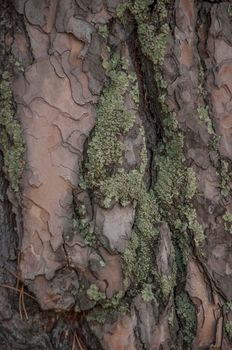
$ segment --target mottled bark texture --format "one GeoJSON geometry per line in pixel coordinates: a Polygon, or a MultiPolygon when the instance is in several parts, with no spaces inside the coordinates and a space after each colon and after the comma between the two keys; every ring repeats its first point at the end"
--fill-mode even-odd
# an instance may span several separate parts
{"type": "Polygon", "coordinates": [[[228,350],[232,348],[232,200],[231,192],[232,129],[232,5],[230,1],[170,0],[2,0],[0,6],[0,269],[0,349],[108,350],[163,349],[219,349],[228,350]]]}

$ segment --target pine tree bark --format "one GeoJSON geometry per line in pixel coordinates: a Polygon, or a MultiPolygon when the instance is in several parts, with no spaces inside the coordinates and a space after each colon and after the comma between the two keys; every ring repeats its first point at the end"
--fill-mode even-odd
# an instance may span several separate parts
{"type": "Polygon", "coordinates": [[[230,1],[178,0],[89,0],[1,0],[0,11],[0,270],[0,349],[109,350],[160,349],[217,349],[228,350],[232,348],[232,263],[231,259],[232,227],[231,177],[232,143],[231,139],[232,9],[230,1]]]}

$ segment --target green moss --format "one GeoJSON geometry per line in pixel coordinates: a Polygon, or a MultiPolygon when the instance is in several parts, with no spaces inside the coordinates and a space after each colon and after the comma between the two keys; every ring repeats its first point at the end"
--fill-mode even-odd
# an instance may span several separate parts
{"type": "MultiPolygon", "coordinates": [[[[195,239],[196,246],[198,246],[203,242],[204,234],[203,229],[197,220],[196,211],[192,208],[191,201],[196,192],[196,178],[194,170],[186,165],[183,147],[184,147],[184,139],[183,134],[179,131],[177,122],[174,113],[170,111],[166,103],[166,92],[167,84],[159,67],[164,60],[167,39],[169,32],[169,28],[167,24],[168,8],[169,1],[157,1],[154,11],[153,17],[151,17],[149,6],[153,1],[146,0],[132,2],[125,7],[133,14],[137,24],[139,37],[143,53],[154,63],[154,75],[160,94],[159,101],[162,112],[163,134],[162,146],[157,154],[155,161],[157,168],[157,179],[154,188],[147,193],[146,190],[141,189],[141,195],[139,196],[143,201],[138,200],[136,210],[134,230],[131,241],[130,241],[124,257],[128,274],[134,277],[138,284],[146,285],[149,280],[153,281],[156,279],[154,246],[159,234],[157,227],[160,221],[166,221],[171,229],[176,231],[175,236],[179,234],[183,235],[183,241],[187,241],[182,232],[188,230],[193,231],[195,239]],[[175,225],[179,221],[179,228],[175,225]],[[146,213],[149,213],[149,217],[146,217],[146,213]],[[142,207],[146,207],[145,211],[142,207]],[[148,232],[152,232],[151,236],[148,232]]],[[[175,268],[173,268],[173,275],[160,278],[159,284],[165,298],[175,286],[175,268]]],[[[112,186],[108,186],[109,192],[113,193],[112,186]]],[[[182,248],[187,245],[181,243],[182,248]]],[[[112,183],[115,183],[115,179],[112,179],[112,183]]]]}
{"type": "Polygon", "coordinates": [[[105,323],[110,319],[115,318],[117,319],[119,315],[123,315],[129,312],[128,306],[125,300],[123,300],[124,294],[125,293],[121,291],[119,292],[114,294],[112,298],[110,299],[99,299],[100,304],[99,304],[93,309],[88,313],[87,317],[88,321],[95,321],[101,324],[105,323]]]}
{"type": "Polygon", "coordinates": [[[225,325],[225,328],[228,335],[231,341],[232,339],[232,321],[227,321],[225,325]]]}
{"type": "Polygon", "coordinates": [[[171,327],[174,327],[175,315],[174,307],[173,306],[169,309],[168,316],[168,322],[171,327]]]}
{"type": "MultiPolygon", "coordinates": [[[[161,91],[166,91],[166,90],[168,86],[168,85],[161,72],[159,69],[156,69],[154,73],[154,77],[158,87],[159,87],[161,93],[161,91]]],[[[159,96],[159,100],[161,104],[165,102],[165,94],[159,96]]]]}
{"type": "Polygon", "coordinates": [[[157,228],[157,223],[161,220],[153,191],[147,192],[144,186],[140,193],[136,208],[134,227],[134,231],[132,237],[124,254],[124,258],[126,274],[130,277],[134,277],[134,284],[142,286],[150,280],[154,279],[155,271],[155,264],[154,243],[157,239],[159,235],[159,232],[157,228]]]}
{"type": "Polygon", "coordinates": [[[232,233],[232,214],[227,211],[223,216],[224,224],[226,232],[227,230],[231,235],[232,233]]]}
{"type": "Polygon", "coordinates": [[[204,100],[207,96],[207,91],[205,87],[205,80],[206,82],[205,72],[202,64],[199,64],[198,67],[198,93],[202,96],[203,96],[204,100]]]}
{"type": "Polygon", "coordinates": [[[166,92],[167,84],[159,67],[164,59],[169,29],[167,23],[167,9],[168,1],[157,1],[155,15],[151,17],[149,6],[153,1],[148,0],[140,1],[136,0],[118,8],[118,12],[121,17],[126,9],[133,14],[138,26],[138,33],[143,53],[154,63],[154,74],[160,94],[158,103],[162,113],[163,138],[156,152],[157,179],[154,188],[147,190],[143,180],[147,160],[145,147],[141,150],[140,162],[136,169],[126,171],[123,167],[124,148],[123,139],[134,124],[135,118],[124,107],[125,96],[129,91],[136,104],[139,102],[135,77],[127,73],[128,69],[125,62],[113,55],[109,62],[104,62],[107,77],[107,81],[97,109],[97,120],[95,130],[87,152],[88,157],[86,165],[85,182],[88,188],[92,189],[103,207],[110,207],[113,201],[117,201],[123,206],[133,202],[135,209],[135,218],[132,235],[123,257],[125,280],[130,280],[131,293],[141,292],[145,301],[153,300],[153,291],[160,291],[164,299],[168,297],[176,285],[176,267],[174,262],[171,276],[158,276],[156,269],[156,246],[159,236],[159,224],[163,221],[168,223],[174,237],[181,237],[176,240],[180,253],[183,247],[187,246],[186,231],[190,231],[194,233],[196,247],[202,244],[204,234],[203,229],[197,220],[196,210],[192,207],[191,201],[196,192],[196,176],[193,168],[187,166],[184,154],[184,136],[180,131],[174,114],[168,107],[166,103],[166,92]],[[137,91],[134,95],[133,85],[137,91]]]}
{"type": "Polygon", "coordinates": [[[81,189],[86,190],[87,189],[87,185],[85,180],[83,174],[80,174],[80,178],[78,184],[78,185],[81,189]]]}
{"type": "Polygon", "coordinates": [[[227,161],[223,160],[222,159],[221,165],[220,172],[219,170],[220,180],[221,194],[223,197],[227,197],[229,195],[230,189],[229,183],[230,179],[230,175],[229,164],[227,161]]]}
{"type": "Polygon", "coordinates": [[[232,16],[232,4],[229,4],[228,7],[228,13],[231,18],[232,16]]]}
{"type": "Polygon", "coordinates": [[[99,34],[105,39],[107,39],[108,35],[108,29],[106,24],[102,25],[101,25],[98,30],[99,34]]]}
{"type": "Polygon", "coordinates": [[[108,322],[112,322],[112,320],[117,320],[119,316],[122,316],[129,313],[129,309],[127,305],[125,304],[121,304],[116,308],[111,307],[109,308],[105,308],[101,306],[97,306],[88,312],[87,317],[87,321],[90,322],[96,322],[100,324],[104,324],[108,322]]]}
{"type": "Polygon", "coordinates": [[[106,321],[109,315],[109,310],[105,309],[104,309],[101,307],[95,307],[94,309],[90,311],[87,315],[87,321],[90,322],[96,322],[100,324],[102,324],[106,323],[106,321]]]}
{"type": "Polygon", "coordinates": [[[204,62],[200,62],[198,65],[198,92],[201,98],[204,102],[204,105],[197,108],[198,115],[200,120],[206,125],[208,133],[211,137],[210,138],[210,145],[217,153],[218,151],[218,146],[219,140],[220,138],[215,131],[212,120],[210,116],[209,103],[209,98],[207,90],[207,80],[205,64],[204,62]]]}
{"type": "MultiPolygon", "coordinates": [[[[110,176],[100,179],[95,193],[96,193],[99,199],[102,206],[106,208],[110,207],[113,200],[115,200],[123,206],[125,206],[132,202],[136,201],[139,199],[142,189],[144,172],[147,160],[145,145],[144,144],[140,154],[140,159],[141,163],[139,169],[134,169],[128,172],[125,171],[122,167],[118,167],[114,174],[110,176]]],[[[140,131],[141,135],[143,134],[142,128],[140,131]]]]}
{"type": "MultiPolygon", "coordinates": [[[[152,272],[152,268],[154,261],[154,252],[152,246],[154,239],[159,233],[155,226],[159,217],[158,211],[153,193],[146,190],[143,182],[143,178],[147,161],[146,149],[143,145],[140,155],[140,164],[137,169],[126,171],[122,168],[124,149],[122,138],[134,124],[134,116],[127,112],[124,106],[124,98],[129,86],[135,86],[136,81],[134,75],[127,76],[127,71],[128,67],[117,56],[113,56],[110,62],[105,65],[108,81],[102,95],[97,111],[97,121],[93,137],[89,145],[88,152],[88,159],[86,165],[86,169],[85,180],[87,187],[93,189],[100,202],[103,207],[110,207],[113,200],[118,202],[123,206],[133,203],[136,207],[136,216],[134,234],[125,253],[124,260],[126,268],[126,276],[130,271],[135,280],[135,284],[141,284],[147,282],[148,278],[152,272]]],[[[142,127],[139,133],[143,136],[144,132],[142,127]]]]}
{"type": "Polygon", "coordinates": [[[115,55],[114,55],[109,62],[105,62],[106,76],[107,74],[108,80],[106,86],[103,91],[97,110],[97,120],[94,132],[94,135],[88,147],[88,160],[86,164],[87,173],[85,177],[86,183],[88,187],[97,190],[101,193],[101,186],[104,186],[104,181],[111,177],[112,173],[117,173],[117,169],[121,166],[123,157],[124,147],[123,143],[120,139],[126,134],[133,125],[134,121],[134,116],[125,109],[124,104],[125,93],[127,92],[129,85],[129,80],[127,75],[125,63],[115,55]]]}
{"type": "Polygon", "coordinates": [[[194,236],[195,244],[198,248],[203,242],[205,237],[203,227],[198,223],[196,211],[192,206],[191,201],[195,194],[197,189],[196,184],[196,176],[193,168],[185,166],[185,158],[183,150],[184,141],[182,133],[178,131],[177,123],[173,115],[168,111],[167,106],[165,106],[166,114],[166,119],[164,119],[164,148],[161,154],[157,154],[156,162],[158,170],[158,175],[156,184],[154,190],[160,205],[161,214],[171,227],[176,229],[181,232],[187,229],[193,232],[194,236]]]}
{"type": "Polygon", "coordinates": [[[154,40],[154,26],[149,24],[144,23],[139,25],[138,29],[139,39],[140,37],[140,42],[143,43],[142,47],[144,52],[150,57],[155,64],[162,64],[164,59],[166,49],[166,45],[167,37],[169,33],[169,28],[168,24],[166,24],[162,25],[161,29],[162,31],[158,34],[156,36],[154,40]]]}
{"type": "Polygon", "coordinates": [[[188,187],[186,189],[186,198],[190,200],[193,198],[197,190],[196,179],[196,175],[194,170],[192,170],[194,169],[190,167],[188,168],[187,169],[187,181],[188,187]]]}
{"type": "Polygon", "coordinates": [[[202,121],[206,124],[207,128],[209,134],[212,135],[216,136],[216,135],[213,128],[212,122],[209,115],[209,110],[208,106],[200,106],[202,107],[198,107],[197,110],[200,120],[202,121]]]}
{"type": "Polygon", "coordinates": [[[173,290],[176,284],[176,276],[174,272],[172,275],[165,275],[161,276],[161,289],[164,299],[166,299],[170,294],[173,290]]]}
{"type": "Polygon", "coordinates": [[[139,105],[139,90],[137,78],[136,74],[134,73],[135,74],[130,74],[129,76],[131,83],[132,81],[131,88],[131,95],[136,106],[138,107],[139,105]]]}
{"type": "Polygon", "coordinates": [[[226,303],[225,306],[227,311],[232,311],[232,301],[230,301],[226,303]]]}
{"type": "MultiPolygon", "coordinates": [[[[202,234],[203,230],[194,217],[195,212],[191,210],[190,202],[196,191],[196,178],[194,170],[185,165],[185,158],[183,150],[184,142],[183,134],[178,129],[178,125],[174,113],[171,112],[166,104],[165,100],[167,84],[158,66],[163,62],[169,29],[167,23],[169,1],[158,1],[154,10],[154,18],[150,18],[149,6],[153,1],[146,0],[144,1],[134,1],[133,5],[130,5],[130,10],[133,14],[137,22],[138,28],[138,32],[142,48],[145,55],[150,58],[155,66],[154,74],[160,93],[159,101],[162,108],[164,137],[163,138],[163,146],[162,150],[156,157],[156,162],[158,173],[157,180],[154,190],[156,200],[160,207],[159,211],[162,218],[167,221],[172,228],[174,221],[178,219],[182,224],[182,228],[185,223],[190,230],[194,230],[197,245],[202,241],[202,234]],[[178,203],[178,210],[173,210],[173,205],[178,203]],[[188,214],[184,214],[187,202],[188,214]]],[[[204,113],[205,120],[208,115],[204,113]]]]}
{"type": "Polygon", "coordinates": [[[111,299],[107,299],[104,303],[103,306],[103,308],[108,308],[108,309],[112,308],[114,309],[119,307],[121,302],[123,298],[125,293],[122,291],[118,291],[120,292],[115,293],[112,297],[111,299]]]}
{"type": "Polygon", "coordinates": [[[191,302],[187,294],[185,293],[181,293],[176,299],[176,307],[177,315],[179,319],[181,324],[181,328],[183,336],[184,343],[186,347],[184,348],[187,349],[191,349],[192,342],[195,336],[196,330],[196,314],[194,306],[191,302]]]}
{"type": "Polygon", "coordinates": [[[162,64],[164,59],[166,48],[166,44],[169,32],[170,31],[167,22],[169,0],[157,0],[155,7],[154,12],[151,17],[150,8],[154,1],[150,0],[136,0],[132,2],[128,1],[127,3],[121,4],[117,7],[117,16],[122,19],[126,11],[129,10],[133,14],[135,19],[137,23],[137,29],[139,38],[141,45],[142,50],[145,55],[149,57],[154,64],[162,64]]]}
{"type": "Polygon", "coordinates": [[[134,170],[128,173],[121,169],[120,169],[117,174],[109,178],[102,183],[100,187],[101,194],[102,194],[104,199],[101,203],[105,208],[109,207],[113,199],[120,203],[123,207],[127,205],[135,200],[137,200],[141,192],[141,187],[142,183],[143,175],[140,171],[134,170]]]}
{"type": "Polygon", "coordinates": [[[166,21],[168,13],[167,6],[169,2],[168,0],[158,0],[155,6],[153,18],[151,18],[149,7],[154,1],[148,0],[135,0],[133,4],[131,4],[130,9],[134,16],[137,22],[138,28],[138,34],[141,45],[142,50],[145,55],[149,57],[154,64],[162,64],[164,59],[166,48],[167,39],[169,32],[169,27],[166,21]]]}
{"type": "Polygon", "coordinates": [[[126,2],[128,3],[123,3],[118,5],[116,10],[116,14],[118,18],[122,19],[127,9],[129,9],[131,5],[131,2],[129,1],[126,2]]]}
{"type": "MultiPolygon", "coordinates": [[[[93,137],[91,141],[87,152],[88,158],[86,165],[85,184],[90,188],[94,190],[95,194],[99,199],[103,207],[109,207],[114,199],[124,206],[131,202],[138,199],[141,189],[141,185],[143,181],[144,168],[146,164],[146,150],[144,145],[140,155],[141,163],[140,168],[126,172],[122,167],[124,151],[123,138],[133,125],[135,120],[134,116],[126,110],[124,103],[125,95],[130,87],[135,99],[135,88],[138,103],[137,81],[134,74],[127,75],[128,67],[126,62],[113,55],[110,61],[105,63],[106,73],[108,80],[97,109],[97,121],[93,137]]],[[[139,133],[143,134],[142,128],[139,133]]]]}
{"type": "MultiPolygon", "coordinates": [[[[175,126],[173,121],[172,125],[166,125],[166,137],[165,152],[157,156],[156,159],[157,166],[159,173],[156,184],[155,189],[156,194],[163,206],[168,205],[172,205],[173,201],[179,197],[180,191],[184,181],[185,181],[186,172],[183,165],[185,159],[183,153],[183,138],[182,134],[178,133],[175,126]],[[171,135],[171,131],[176,132],[176,136],[171,135]]],[[[170,118],[167,122],[170,123],[170,118]]]]}
{"type": "Polygon", "coordinates": [[[202,227],[197,220],[197,216],[195,208],[193,208],[190,206],[186,206],[184,212],[185,210],[185,215],[187,219],[188,223],[188,227],[194,234],[194,239],[196,247],[198,247],[204,242],[205,238],[204,231],[202,227]]]}
{"type": "Polygon", "coordinates": [[[90,246],[95,246],[97,242],[97,239],[92,227],[91,226],[87,217],[86,209],[84,205],[80,205],[73,219],[72,226],[72,232],[75,234],[80,234],[84,239],[86,244],[90,246]]]}
{"type": "Polygon", "coordinates": [[[1,130],[0,137],[0,147],[4,155],[4,170],[8,177],[11,187],[15,192],[19,191],[19,182],[23,169],[25,162],[24,160],[25,144],[23,139],[21,127],[18,121],[14,119],[15,109],[13,95],[11,89],[11,76],[9,72],[5,72],[2,77],[0,84],[0,102],[1,106],[0,119],[1,130]]]}
{"type": "Polygon", "coordinates": [[[142,298],[145,302],[149,302],[155,299],[153,291],[153,286],[150,284],[144,284],[143,286],[142,293],[141,291],[142,298]]]}
{"type": "Polygon", "coordinates": [[[98,301],[103,300],[106,298],[105,293],[101,292],[98,287],[94,284],[91,284],[89,288],[86,293],[87,293],[87,295],[90,300],[98,302],[98,301]]]}

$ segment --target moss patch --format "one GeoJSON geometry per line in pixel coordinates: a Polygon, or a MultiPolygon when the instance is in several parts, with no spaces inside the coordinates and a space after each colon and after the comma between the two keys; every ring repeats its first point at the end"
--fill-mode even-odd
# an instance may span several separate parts
{"type": "Polygon", "coordinates": [[[221,166],[219,172],[221,189],[221,194],[223,197],[227,197],[228,196],[230,192],[230,188],[229,184],[230,180],[230,173],[229,164],[226,160],[222,160],[221,162],[221,166]]]}
{"type": "Polygon", "coordinates": [[[157,205],[153,191],[147,192],[143,186],[137,203],[134,227],[134,231],[132,237],[124,254],[125,270],[126,276],[132,278],[136,287],[143,289],[146,284],[153,281],[155,277],[155,242],[159,236],[159,232],[157,227],[160,217],[157,205]]]}
{"type": "Polygon", "coordinates": [[[102,25],[101,25],[98,30],[99,34],[105,39],[107,39],[108,35],[108,29],[106,24],[102,25]]]}
{"type": "Polygon", "coordinates": [[[98,302],[96,301],[104,300],[106,298],[105,293],[101,292],[98,287],[94,284],[91,284],[89,288],[86,293],[89,299],[93,301],[94,301],[98,302]]]}
{"type": "Polygon", "coordinates": [[[170,275],[164,276],[166,275],[161,276],[161,289],[163,296],[164,300],[165,299],[170,295],[174,288],[176,284],[176,276],[174,272],[170,275]]]}
{"type": "Polygon", "coordinates": [[[25,144],[23,139],[21,127],[18,121],[14,118],[15,112],[15,108],[13,96],[11,88],[11,83],[12,77],[10,73],[6,71],[2,76],[0,84],[0,106],[1,104],[0,121],[1,128],[0,135],[0,147],[4,155],[4,170],[9,180],[11,188],[16,192],[19,191],[19,183],[25,162],[24,160],[25,144]]]}
{"type": "Polygon", "coordinates": [[[106,182],[111,180],[110,179],[113,175],[117,176],[122,168],[122,164],[124,148],[122,138],[132,127],[134,123],[134,116],[125,109],[124,102],[125,95],[129,87],[129,80],[127,72],[128,65],[116,55],[113,55],[109,62],[105,62],[104,66],[106,70],[107,79],[107,83],[103,91],[97,110],[97,119],[93,137],[89,145],[87,153],[88,159],[85,165],[86,169],[85,179],[87,186],[95,191],[96,195],[101,198],[106,186],[106,182]]]}
{"type": "Polygon", "coordinates": [[[148,57],[149,57],[154,64],[162,64],[164,59],[166,47],[167,39],[169,32],[169,27],[166,21],[168,15],[168,11],[167,6],[170,0],[158,0],[156,3],[153,15],[151,18],[150,7],[154,2],[151,0],[136,0],[128,6],[135,18],[138,26],[137,30],[143,53],[148,57]]]}
{"type": "Polygon", "coordinates": [[[202,107],[198,107],[197,110],[200,120],[204,122],[206,124],[208,132],[211,135],[216,135],[213,128],[212,122],[209,115],[209,110],[208,106],[200,106],[202,107]]]}
{"type": "Polygon", "coordinates": [[[228,13],[231,18],[232,16],[232,6],[230,3],[228,6],[228,13]]]}
{"type": "Polygon", "coordinates": [[[191,349],[191,345],[195,335],[196,331],[196,315],[194,306],[191,302],[187,294],[185,293],[181,293],[176,299],[176,308],[177,314],[181,324],[181,328],[183,336],[184,345],[186,346],[185,349],[191,349]]]}
{"type": "MultiPolygon", "coordinates": [[[[125,10],[129,10],[133,15],[137,24],[138,35],[144,55],[150,59],[153,63],[154,75],[160,95],[158,102],[162,110],[163,138],[162,143],[159,147],[155,161],[157,169],[157,179],[154,187],[148,194],[146,190],[142,190],[142,199],[137,202],[136,215],[133,235],[125,255],[125,260],[128,273],[134,275],[136,280],[145,285],[152,280],[157,279],[155,268],[155,260],[154,248],[159,235],[157,227],[161,221],[166,221],[169,225],[176,237],[182,235],[183,241],[187,240],[183,234],[187,230],[193,233],[196,246],[200,246],[204,240],[204,233],[203,229],[197,220],[197,215],[191,201],[196,191],[196,178],[194,170],[186,165],[184,153],[184,138],[182,132],[179,130],[175,115],[169,108],[166,103],[166,95],[167,83],[164,78],[160,66],[164,59],[167,40],[169,32],[167,21],[169,1],[157,1],[151,16],[150,5],[154,2],[147,0],[143,1],[136,1],[125,4],[119,8],[120,16],[122,16],[125,10]],[[142,220],[143,216],[147,220],[142,220]],[[179,225],[175,224],[179,221],[179,225]]],[[[163,295],[168,295],[175,284],[175,267],[171,276],[166,276],[164,280],[158,278],[160,287],[163,291],[163,295]]],[[[181,247],[188,244],[182,243],[181,247]]],[[[178,239],[178,244],[182,241],[178,239]]]]}
{"type": "Polygon", "coordinates": [[[225,325],[225,328],[228,335],[231,341],[232,339],[232,321],[227,321],[225,325]]]}
{"type": "Polygon", "coordinates": [[[144,284],[142,292],[141,291],[142,298],[145,302],[149,302],[155,299],[153,290],[153,286],[150,284],[144,284]]]}
{"type": "MultiPolygon", "coordinates": [[[[129,309],[127,302],[123,297],[124,297],[124,293],[123,292],[119,292],[114,295],[110,300],[105,298],[101,298],[101,294],[100,296],[97,290],[97,292],[94,291],[94,297],[98,299],[98,305],[89,312],[87,316],[88,321],[95,321],[101,324],[102,324],[106,323],[109,319],[112,323],[112,319],[118,319],[118,316],[124,315],[124,314],[128,313],[129,309]],[[96,292],[98,294],[95,296],[96,292]]],[[[91,297],[93,297],[92,292],[91,293],[91,297]]]]}
{"type": "MultiPolygon", "coordinates": [[[[126,9],[132,13],[137,23],[138,35],[143,53],[153,64],[153,71],[160,97],[157,102],[161,111],[162,118],[162,139],[156,149],[155,163],[157,170],[156,182],[153,188],[147,189],[143,180],[147,160],[145,147],[141,150],[140,163],[135,170],[126,171],[123,167],[124,150],[123,139],[136,120],[124,107],[124,97],[127,92],[135,83],[135,78],[128,75],[125,63],[113,54],[109,62],[104,64],[108,80],[104,89],[97,111],[97,120],[95,130],[87,152],[87,158],[85,180],[87,187],[93,190],[103,207],[110,207],[114,200],[123,205],[134,203],[136,212],[132,236],[123,257],[124,265],[125,280],[130,279],[130,292],[132,296],[141,291],[144,301],[150,301],[159,294],[165,301],[172,292],[176,284],[176,267],[174,262],[171,274],[166,276],[159,276],[156,269],[156,247],[159,237],[159,226],[161,222],[167,222],[172,232],[172,238],[178,248],[177,253],[181,255],[181,262],[186,252],[181,250],[187,247],[187,231],[192,233],[197,247],[201,246],[204,239],[204,232],[197,220],[197,214],[192,204],[192,200],[196,192],[196,178],[194,169],[187,165],[184,153],[184,137],[178,126],[175,115],[166,104],[166,95],[167,83],[164,78],[160,66],[164,59],[168,35],[167,18],[169,1],[157,1],[154,11],[151,15],[150,5],[154,2],[146,0],[129,2],[118,8],[118,12],[121,17],[126,9]]],[[[191,321],[187,320],[186,337],[193,328],[191,321]]],[[[189,311],[193,305],[189,302],[189,306],[184,305],[189,311]]],[[[187,318],[187,310],[182,315],[182,319],[187,318]]],[[[137,89],[134,99],[138,103],[137,89]]],[[[123,296],[118,305],[124,300],[123,296]]]]}
{"type": "Polygon", "coordinates": [[[172,230],[181,235],[186,229],[193,233],[196,246],[200,246],[203,242],[205,237],[203,227],[198,223],[196,211],[193,207],[191,201],[196,192],[196,177],[193,168],[187,166],[185,162],[185,158],[183,149],[184,143],[183,135],[179,130],[174,116],[172,112],[168,110],[168,108],[165,104],[164,109],[164,132],[163,147],[161,153],[157,155],[156,162],[158,170],[157,180],[154,191],[160,207],[161,217],[167,221],[172,230]]]}
{"type": "MultiPolygon", "coordinates": [[[[132,98],[138,99],[138,93],[135,78],[132,74],[128,75],[128,65],[114,54],[108,63],[104,64],[108,80],[99,103],[97,110],[97,120],[94,134],[87,151],[87,159],[85,177],[85,186],[93,190],[101,205],[106,208],[110,207],[113,201],[118,201],[123,207],[133,202],[136,207],[136,216],[133,236],[126,251],[124,256],[125,268],[125,275],[131,277],[135,280],[135,284],[143,288],[143,283],[147,283],[148,279],[153,279],[154,251],[153,243],[159,232],[155,226],[159,220],[159,215],[153,191],[147,192],[143,182],[143,178],[147,161],[147,156],[145,146],[145,141],[140,153],[140,165],[135,169],[127,171],[122,167],[124,152],[123,138],[129,130],[134,125],[135,119],[133,115],[127,111],[124,105],[124,99],[129,87],[132,87],[132,98]]],[[[141,137],[145,133],[141,127],[140,131],[141,137]]]]}
{"type": "Polygon", "coordinates": [[[226,232],[227,230],[231,235],[232,233],[232,214],[227,211],[223,216],[224,224],[226,232]]]}

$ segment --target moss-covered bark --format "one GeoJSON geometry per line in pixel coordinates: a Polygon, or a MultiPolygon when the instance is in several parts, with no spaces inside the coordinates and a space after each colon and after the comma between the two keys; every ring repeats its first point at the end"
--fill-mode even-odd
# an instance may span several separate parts
{"type": "Polygon", "coordinates": [[[93,349],[222,349],[231,349],[231,300],[232,266],[230,254],[232,224],[231,193],[231,95],[230,76],[232,71],[230,59],[232,18],[230,1],[161,0],[38,2],[18,0],[2,2],[1,6],[0,113],[0,192],[0,239],[1,265],[4,271],[0,287],[0,346],[4,349],[93,349]],[[9,310],[2,304],[6,299],[9,310]]]}

